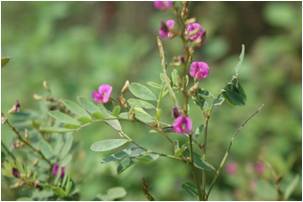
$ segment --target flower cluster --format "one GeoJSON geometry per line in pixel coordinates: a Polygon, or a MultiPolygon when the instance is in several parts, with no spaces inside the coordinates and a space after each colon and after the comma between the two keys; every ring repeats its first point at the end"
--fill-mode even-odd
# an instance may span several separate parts
{"type": "MultiPolygon", "coordinates": [[[[185,114],[181,113],[176,106],[173,110],[173,116],[175,119],[172,125],[173,131],[180,134],[190,134],[192,130],[192,122],[189,116],[185,114]]],[[[197,22],[190,22],[185,25],[185,30],[183,30],[184,38],[190,42],[200,43],[206,34],[206,30],[202,26],[202,25],[197,22]]],[[[203,61],[193,61],[189,68],[189,75],[196,80],[200,80],[204,79],[208,76],[209,72],[209,67],[207,63],[203,61]]],[[[109,102],[111,95],[112,91],[112,87],[108,84],[103,84],[99,86],[98,90],[93,91],[92,96],[93,100],[98,104],[104,104],[109,102]]],[[[169,19],[163,22],[162,21],[159,31],[159,37],[163,39],[170,39],[179,34],[174,30],[176,23],[173,19],[169,19]]],[[[172,1],[154,1],[154,6],[156,9],[164,11],[170,9],[175,5],[172,1]]]]}

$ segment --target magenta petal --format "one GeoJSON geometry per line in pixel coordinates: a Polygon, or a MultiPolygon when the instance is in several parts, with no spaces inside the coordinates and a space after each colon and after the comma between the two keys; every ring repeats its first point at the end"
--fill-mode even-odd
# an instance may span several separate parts
{"type": "Polygon", "coordinates": [[[52,174],[53,176],[57,176],[59,169],[59,164],[57,163],[55,163],[52,168],[52,174]]]}
{"type": "Polygon", "coordinates": [[[173,125],[173,131],[177,133],[181,133],[179,134],[185,133],[189,134],[191,132],[192,128],[192,122],[190,118],[186,116],[182,116],[182,115],[178,117],[177,117],[174,122],[173,125]]]}
{"type": "Polygon", "coordinates": [[[176,22],[172,19],[170,19],[166,21],[164,26],[163,24],[162,24],[159,30],[159,34],[160,38],[164,39],[168,38],[172,38],[174,34],[173,33],[172,31],[174,27],[175,23],[176,22]]]}
{"type": "Polygon", "coordinates": [[[111,86],[107,84],[103,84],[99,86],[98,92],[101,96],[101,101],[102,103],[106,103],[108,102],[111,95],[112,90],[112,86],[111,86]]]}
{"type": "Polygon", "coordinates": [[[191,76],[196,79],[199,80],[203,79],[207,77],[209,73],[209,67],[207,63],[202,61],[195,61],[191,64],[189,72],[190,76],[191,76]]]}
{"type": "Polygon", "coordinates": [[[103,97],[97,92],[99,91],[93,91],[92,96],[93,100],[97,103],[101,103],[102,102],[101,98],[103,97]]]}

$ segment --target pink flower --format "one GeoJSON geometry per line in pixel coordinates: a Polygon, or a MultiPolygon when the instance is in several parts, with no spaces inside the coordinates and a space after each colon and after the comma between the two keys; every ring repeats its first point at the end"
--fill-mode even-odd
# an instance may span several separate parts
{"type": "Polygon", "coordinates": [[[206,30],[198,23],[190,23],[186,25],[185,34],[186,38],[190,40],[191,41],[195,41],[199,42],[203,39],[201,38],[206,34],[206,30]]]}
{"type": "Polygon", "coordinates": [[[199,80],[203,79],[207,77],[209,73],[209,67],[207,63],[202,61],[193,61],[190,67],[190,76],[191,76],[196,79],[199,80]]]}
{"type": "Polygon", "coordinates": [[[111,95],[112,89],[113,88],[109,85],[107,84],[103,84],[101,85],[100,85],[97,91],[93,91],[92,96],[93,100],[97,103],[103,103],[103,104],[108,102],[111,95]]]}
{"type": "Polygon", "coordinates": [[[154,1],[154,2],[153,4],[156,9],[161,10],[167,10],[173,7],[173,2],[171,1],[154,1]]]}
{"type": "Polygon", "coordinates": [[[187,116],[181,115],[175,119],[173,123],[173,131],[180,134],[184,133],[188,133],[187,134],[191,132],[192,128],[192,122],[190,118],[187,116]]]}
{"type": "Polygon", "coordinates": [[[166,23],[162,22],[159,32],[159,34],[160,38],[164,39],[168,38],[172,38],[174,35],[172,31],[174,27],[175,23],[176,22],[172,19],[170,19],[165,22],[166,23]]]}
{"type": "Polygon", "coordinates": [[[229,163],[225,166],[225,168],[226,172],[230,175],[234,175],[237,171],[237,164],[235,162],[231,162],[229,163]]]}
{"type": "Polygon", "coordinates": [[[262,161],[258,161],[255,165],[255,170],[257,174],[262,175],[263,174],[265,170],[265,166],[263,162],[262,161]]]}

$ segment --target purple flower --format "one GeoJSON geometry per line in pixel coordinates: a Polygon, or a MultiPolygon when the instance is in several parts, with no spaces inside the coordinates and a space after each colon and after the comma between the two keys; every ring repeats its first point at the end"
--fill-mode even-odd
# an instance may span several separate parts
{"type": "Polygon", "coordinates": [[[187,116],[182,115],[178,117],[174,120],[173,125],[173,131],[180,134],[185,133],[190,133],[192,129],[192,123],[191,119],[187,116]]]}
{"type": "Polygon", "coordinates": [[[173,7],[173,2],[171,1],[154,1],[154,2],[153,4],[156,9],[161,10],[167,10],[173,7]]]}
{"type": "Polygon", "coordinates": [[[235,162],[231,162],[227,164],[225,168],[226,172],[230,175],[234,175],[237,171],[237,164],[235,162]]]}
{"type": "Polygon", "coordinates": [[[202,61],[193,61],[190,67],[190,76],[191,76],[196,79],[199,80],[203,79],[207,77],[209,73],[209,67],[207,63],[202,61]]]}
{"type": "Polygon", "coordinates": [[[97,103],[101,103],[103,104],[108,102],[111,95],[112,90],[112,86],[111,86],[107,84],[103,84],[101,85],[100,85],[97,91],[93,91],[92,96],[93,100],[97,103]]]}
{"type": "Polygon", "coordinates": [[[180,116],[180,112],[178,108],[176,107],[174,107],[172,111],[172,114],[174,118],[176,118],[180,116]]]}
{"type": "Polygon", "coordinates": [[[190,40],[191,41],[195,41],[199,42],[201,41],[203,36],[206,34],[206,30],[198,23],[194,22],[196,23],[190,23],[186,25],[185,34],[186,38],[190,40]]]}
{"type": "Polygon", "coordinates": [[[12,169],[12,175],[17,178],[21,177],[20,176],[20,173],[18,169],[14,167],[12,169]]]}
{"type": "Polygon", "coordinates": [[[59,169],[59,164],[57,163],[55,163],[52,168],[52,174],[53,176],[57,176],[59,169]]]}
{"type": "Polygon", "coordinates": [[[263,174],[265,170],[265,166],[263,162],[262,161],[258,161],[255,165],[255,170],[257,174],[262,175],[263,174]]]}
{"type": "Polygon", "coordinates": [[[63,178],[64,178],[65,174],[65,167],[63,165],[61,168],[61,173],[60,177],[63,178]]]}
{"type": "Polygon", "coordinates": [[[164,22],[161,23],[161,26],[159,30],[159,34],[160,38],[164,39],[168,38],[172,38],[174,35],[172,31],[174,27],[175,23],[176,22],[172,19],[167,20],[164,24],[164,22]]]}

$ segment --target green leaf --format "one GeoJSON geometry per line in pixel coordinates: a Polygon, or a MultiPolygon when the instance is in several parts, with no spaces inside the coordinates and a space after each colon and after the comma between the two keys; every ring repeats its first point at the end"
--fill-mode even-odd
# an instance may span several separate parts
{"type": "Polygon", "coordinates": [[[194,154],[194,165],[195,167],[200,169],[203,170],[210,171],[214,171],[215,169],[212,165],[207,162],[203,160],[202,160],[200,156],[196,154],[195,156],[194,154]]]}
{"type": "Polygon", "coordinates": [[[78,120],[80,120],[82,122],[86,123],[90,121],[91,119],[89,114],[81,107],[80,106],[80,105],[72,101],[68,100],[64,100],[64,104],[67,108],[69,110],[74,114],[77,116],[78,120]]]}
{"type": "Polygon", "coordinates": [[[296,175],[289,185],[287,186],[284,196],[284,200],[287,200],[291,195],[299,182],[300,178],[299,175],[296,175]]]}
{"type": "Polygon", "coordinates": [[[65,135],[64,139],[65,139],[64,141],[65,143],[62,149],[61,148],[60,156],[62,159],[67,155],[70,150],[72,146],[73,140],[73,135],[68,134],[66,135],[65,135]]]}
{"type": "Polygon", "coordinates": [[[209,92],[206,90],[199,88],[197,91],[196,95],[194,96],[194,100],[195,104],[199,106],[202,110],[206,101],[206,97],[210,96],[209,95],[209,92]]]}
{"type": "Polygon", "coordinates": [[[219,96],[214,99],[213,104],[214,106],[218,106],[222,105],[225,100],[223,95],[221,93],[219,96]]]}
{"type": "Polygon", "coordinates": [[[189,182],[182,184],[182,188],[186,191],[193,196],[197,196],[198,195],[198,191],[195,185],[189,182]]]}
{"type": "Polygon", "coordinates": [[[161,85],[157,83],[150,81],[146,83],[148,84],[146,85],[150,85],[149,86],[154,88],[157,89],[161,89],[161,85]]]}
{"type": "Polygon", "coordinates": [[[43,132],[56,133],[63,133],[72,132],[76,129],[63,128],[57,127],[42,127],[38,129],[43,132]]]}
{"type": "Polygon", "coordinates": [[[142,155],[137,158],[138,161],[141,162],[145,163],[149,163],[156,160],[160,157],[158,154],[146,153],[142,155]]]}
{"type": "Polygon", "coordinates": [[[122,131],[122,128],[120,123],[119,120],[115,119],[116,120],[106,120],[105,122],[114,129],[118,131],[122,131]]]}
{"type": "Polygon", "coordinates": [[[122,108],[118,105],[116,106],[115,106],[112,112],[112,114],[116,117],[118,117],[120,113],[121,109],[122,108]]]}
{"type": "Polygon", "coordinates": [[[240,83],[237,77],[234,77],[231,82],[230,81],[222,91],[222,94],[226,100],[230,103],[234,105],[245,105],[246,99],[246,95],[244,91],[244,90],[240,84],[240,83]]]}
{"type": "Polygon", "coordinates": [[[110,151],[118,148],[121,147],[129,142],[127,139],[111,139],[107,140],[104,140],[96,142],[93,144],[92,144],[90,149],[93,151],[97,152],[101,152],[110,151]]]}
{"type": "Polygon", "coordinates": [[[127,193],[123,187],[114,187],[109,189],[108,189],[106,194],[99,194],[95,197],[97,197],[97,199],[105,201],[112,201],[120,199],[126,196],[127,193]]]}
{"type": "Polygon", "coordinates": [[[101,160],[101,164],[110,163],[110,162],[119,161],[128,156],[128,152],[127,154],[123,149],[123,151],[119,151],[106,157],[101,160]]]}
{"type": "Polygon", "coordinates": [[[4,58],[1,58],[1,66],[2,68],[9,62],[10,58],[6,57],[2,57],[4,58]]]}
{"type": "Polygon", "coordinates": [[[148,100],[153,101],[157,99],[155,95],[150,89],[143,85],[139,83],[132,83],[129,85],[129,89],[131,93],[135,96],[144,100],[148,100]]]}
{"type": "Polygon", "coordinates": [[[105,117],[102,116],[102,114],[99,107],[96,104],[91,101],[87,99],[82,97],[78,97],[78,101],[81,106],[90,114],[95,118],[97,119],[101,119],[105,117]]]}
{"type": "Polygon", "coordinates": [[[107,196],[111,199],[109,200],[113,200],[125,197],[127,193],[123,187],[114,187],[112,188],[107,191],[107,196]]]}
{"type": "Polygon", "coordinates": [[[152,123],[154,122],[154,118],[144,110],[142,108],[136,107],[134,109],[135,114],[135,118],[141,121],[141,122],[148,123],[152,123]]]}
{"type": "Polygon", "coordinates": [[[198,136],[203,132],[204,126],[202,123],[199,127],[197,127],[194,133],[194,136],[198,136]]]}
{"type": "Polygon", "coordinates": [[[138,107],[146,109],[154,109],[155,107],[154,105],[148,102],[138,99],[131,98],[127,100],[128,104],[132,107],[138,107]]]}
{"type": "Polygon", "coordinates": [[[51,116],[55,119],[60,122],[68,125],[75,126],[79,127],[80,125],[80,123],[76,120],[69,116],[59,111],[52,111],[48,112],[50,116],[51,116]]]}
{"type": "MultiPolygon", "coordinates": [[[[200,155],[194,152],[193,154],[194,166],[199,169],[202,170],[209,171],[213,171],[215,170],[214,166],[213,166],[209,163],[202,159],[200,155]]],[[[190,153],[188,149],[184,152],[184,156],[186,157],[190,157],[190,153]]]]}
{"type": "Polygon", "coordinates": [[[131,158],[124,158],[118,165],[117,169],[117,173],[120,174],[127,169],[133,165],[134,163],[131,158]]]}

